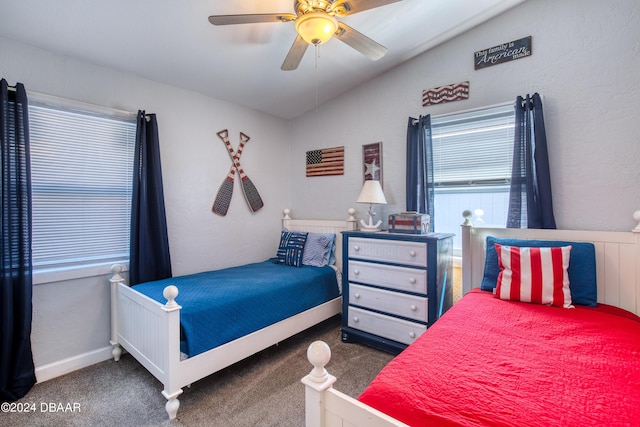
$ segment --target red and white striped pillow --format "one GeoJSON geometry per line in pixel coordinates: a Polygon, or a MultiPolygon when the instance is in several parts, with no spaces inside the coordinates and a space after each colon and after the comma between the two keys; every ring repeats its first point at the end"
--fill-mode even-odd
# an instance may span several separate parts
{"type": "Polygon", "coordinates": [[[500,269],[496,289],[496,297],[507,300],[518,301],[572,308],[572,303],[569,282],[568,269],[570,258],[571,246],[554,247],[518,247],[495,244],[500,269]]]}

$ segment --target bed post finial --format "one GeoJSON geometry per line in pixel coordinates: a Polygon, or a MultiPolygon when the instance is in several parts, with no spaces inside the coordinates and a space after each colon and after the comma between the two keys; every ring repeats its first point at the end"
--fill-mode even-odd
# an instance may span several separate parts
{"type": "Polygon", "coordinates": [[[283,210],[284,215],[283,219],[286,220],[287,220],[291,219],[290,214],[291,210],[287,208],[283,210]]]}
{"type": "Polygon", "coordinates": [[[324,367],[329,361],[331,357],[331,352],[329,347],[324,341],[315,341],[309,345],[307,352],[307,357],[309,361],[314,367],[310,373],[301,380],[305,387],[305,427],[320,427],[325,425],[325,408],[326,400],[324,395],[326,391],[332,387],[336,380],[334,376],[328,374],[324,367]]]}
{"type": "Polygon", "coordinates": [[[634,229],[631,231],[638,233],[640,233],[640,210],[638,210],[633,213],[633,219],[638,223],[634,229]]]}
{"type": "Polygon", "coordinates": [[[315,341],[309,345],[307,352],[307,357],[309,361],[314,367],[309,375],[309,379],[314,382],[319,383],[326,381],[328,377],[328,373],[325,368],[326,364],[330,361],[331,355],[331,351],[328,345],[322,341],[315,341]]]}
{"type": "Polygon", "coordinates": [[[163,297],[168,300],[165,306],[168,309],[172,308],[181,307],[176,303],[175,298],[177,297],[178,293],[178,289],[177,287],[173,285],[168,285],[170,286],[165,287],[163,291],[163,297]]]}
{"type": "Polygon", "coordinates": [[[347,219],[347,221],[354,222],[358,221],[357,220],[354,215],[355,215],[356,210],[353,208],[349,208],[348,211],[349,216],[347,219]]]}
{"type": "Polygon", "coordinates": [[[463,226],[472,226],[471,219],[473,214],[472,213],[470,210],[464,210],[462,213],[463,218],[464,218],[463,226]]]}

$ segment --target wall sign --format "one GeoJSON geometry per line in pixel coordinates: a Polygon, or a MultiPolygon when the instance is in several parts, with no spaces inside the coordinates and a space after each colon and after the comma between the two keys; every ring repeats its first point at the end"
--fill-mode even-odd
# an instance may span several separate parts
{"type": "Polygon", "coordinates": [[[506,43],[476,52],[474,54],[474,61],[476,70],[517,59],[529,56],[532,54],[532,37],[530,36],[524,38],[506,43]]]}
{"type": "Polygon", "coordinates": [[[465,99],[469,99],[469,81],[459,83],[425,90],[424,89],[422,98],[423,102],[423,106],[427,106],[432,105],[465,99]]]}

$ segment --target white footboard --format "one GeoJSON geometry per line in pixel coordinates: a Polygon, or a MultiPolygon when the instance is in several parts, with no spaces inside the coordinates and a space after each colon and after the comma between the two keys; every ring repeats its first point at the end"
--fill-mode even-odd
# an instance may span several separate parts
{"type": "Polygon", "coordinates": [[[113,267],[116,279],[111,279],[112,289],[112,336],[111,343],[114,347],[113,353],[116,360],[120,357],[120,345],[130,353],[153,375],[164,384],[163,396],[167,399],[166,409],[171,419],[175,418],[179,405],[177,398],[182,392],[179,382],[180,346],[180,307],[175,301],[178,291],[175,286],[168,286],[163,293],[168,302],[163,305],[133,290],[124,284],[124,280],[117,280],[117,267],[113,267]]]}
{"type": "Polygon", "coordinates": [[[332,388],[336,378],[328,374],[325,368],[331,357],[330,347],[322,341],[315,341],[308,347],[307,356],[309,361],[314,367],[310,373],[301,380],[305,387],[305,419],[306,427],[399,427],[407,425],[332,388]]]}

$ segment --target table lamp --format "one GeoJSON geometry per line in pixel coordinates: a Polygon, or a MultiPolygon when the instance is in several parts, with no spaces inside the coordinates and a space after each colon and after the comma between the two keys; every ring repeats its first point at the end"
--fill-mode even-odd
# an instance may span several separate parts
{"type": "Polygon", "coordinates": [[[358,203],[369,203],[369,222],[365,223],[363,219],[360,220],[362,231],[372,231],[370,232],[380,231],[381,220],[378,220],[376,224],[373,223],[373,218],[375,215],[373,208],[373,204],[388,204],[379,181],[373,180],[366,180],[356,201],[358,203]]]}

